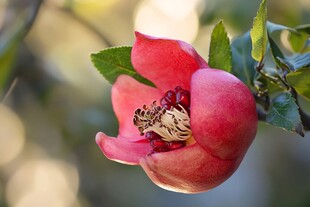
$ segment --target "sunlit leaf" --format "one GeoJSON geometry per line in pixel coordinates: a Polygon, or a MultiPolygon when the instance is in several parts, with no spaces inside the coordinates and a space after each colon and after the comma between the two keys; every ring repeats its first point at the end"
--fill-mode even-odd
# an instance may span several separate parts
{"type": "Polygon", "coordinates": [[[231,72],[232,68],[232,57],[230,44],[228,36],[222,21],[220,21],[214,28],[212,33],[211,35],[211,39],[209,53],[209,64],[212,68],[216,68],[224,70],[228,72],[231,72]]]}
{"type": "Polygon", "coordinates": [[[266,51],[267,41],[267,31],[266,27],[267,19],[267,6],[266,1],[268,0],[263,0],[261,4],[257,13],[257,15],[254,19],[252,28],[250,34],[251,34],[252,44],[252,51],[251,53],[253,58],[257,61],[261,61],[264,57],[266,51]]]}
{"type": "Polygon", "coordinates": [[[287,74],[286,78],[288,82],[297,92],[297,93],[302,95],[310,100],[310,67],[306,67],[295,71],[288,74],[287,74]]]}
{"type": "Polygon", "coordinates": [[[124,74],[128,75],[134,78],[138,81],[151,86],[155,86],[150,81],[144,78],[136,72],[132,65],[130,56],[132,48],[133,47],[126,46],[128,47],[116,47],[110,48],[103,50],[98,53],[94,54],[91,54],[91,58],[93,63],[100,73],[112,84],[114,83],[119,75],[124,74]]]}
{"type": "Polygon", "coordinates": [[[288,39],[291,46],[294,52],[303,52],[308,46],[309,37],[310,33],[310,24],[306,24],[308,25],[301,25],[294,28],[297,32],[298,33],[290,33],[288,39]]]}
{"type": "Polygon", "coordinates": [[[308,35],[303,33],[290,33],[289,38],[288,37],[289,41],[289,42],[294,52],[301,52],[305,46],[307,38],[308,38],[308,35]]]}
{"type": "Polygon", "coordinates": [[[254,85],[254,79],[256,72],[255,67],[256,61],[252,58],[251,53],[252,45],[249,31],[243,35],[234,39],[232,42],[231,46],[232,52],[232,73],[245,83],[248,87],[253,89],[254,85]]]}
{"type": "Polygon", "coordinates": [[[280,127],[281,128],[285,130],[295,132],[302,136],[304,136],[303,127],[300,116],[298,108],[298,106],[295,101],[295,100],[291,95],[290,93],[286,92],[281,94],[273,99],[270,107],[270,111],[268,113],[266,118],[266,122],[274,126],[280,127]]]}

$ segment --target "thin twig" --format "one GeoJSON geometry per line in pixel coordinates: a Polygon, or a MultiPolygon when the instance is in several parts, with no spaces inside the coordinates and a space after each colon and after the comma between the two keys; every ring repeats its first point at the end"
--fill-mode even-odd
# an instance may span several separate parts
{"type": "Polygon", "coordinates": [[[105,35],[93,25],[91,24],[86,20],[80,16],[78,15],[71,9],[67,7],[61,7],[53,5],[50,3],[48,3],[48,6],[55,8],[64,13],[70,16],[74,19],[76,20],[82,25],[90,31],[92,32],[100,38],[107,46],[107,47],[111,47],[115,46],[109,38],[105,35]]]}
{"type": "Polygon", "coordinates": [[[7,99],[12,92],[16,86],[18,81],[18,78],[15,78],[11,84],[8,90],[4,96],[1,101],[2,104],[6,102],[7,99]]]}
{"type": "Polygon", "coordinates": [[[258,120],[261,121],[266,121],[267,113],[263,110],[259,108],[257,108],[258,120]]]}
{"type": "MultiPolygon", "coordinates": [[[[261,60],[256,67],[257,72],[258,72],[265,78],[276,83],[277,83],[283,87],[284,85],[284,89],[290,92],[295,99],[298,106],[298,108],[301,120],[302,123],[305,131],[310,131],[310,116],[303,111],[300,106],[298,100],[298,95],[294,88],[288,85],[285,80],[281,76],[273,77],[265,73],[263,70],[264,67],[263,60],[261,60]]],[[[261,121],[266,121],[267,113],[269,106],[270,102],[269,97],[268,95],[262,97],[255,94],[254,95],[256,102],[264,107],[264,110],[260,108],[257,108],[258,118],[261,121]],[[265,97],[269,99],[263,99],[263,97],[265,97]]]]}

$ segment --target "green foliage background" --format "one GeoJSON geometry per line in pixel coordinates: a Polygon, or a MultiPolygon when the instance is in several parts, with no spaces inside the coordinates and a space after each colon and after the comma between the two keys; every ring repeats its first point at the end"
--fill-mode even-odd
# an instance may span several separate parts
{"type": "MultiPolygon", "coordinates": [[[[112,136],[117,134],[117,122],[112,109],[110,97],[110,84],[96,71],[89,58],[90,54],[111,46],[132,45],[134,38],[133,16],[141,0],[127,1],[116,0],[96,1],[93,5],[74,0],[54,1],[18,0],[2,0],[0,4],[0,86],[1,102],[20,119],[25,130],[25,143],[22,149],[14,159],[4,165],[0,165],[0,206],[35,206],[30,204],[20,204],[23,197],[17,197],[13,205],[8,195],[9,187],[17,174],[32,160],[57,160],[73,167],[78,173],[78,188],[73,202],[63,206],[155,206],[236,206],[240,207],[253,206],[261,207],[278,206],[310,206],[310,183],[309,179],[310,169],[310,134],[306,134],[305,138],[264,124],[260,124],[258,134],[241,166],[233,176],[221,186],[203,194],[195,195],[183,195],[163,190],[152,184],[141,168],[122,165],[108,160],[104,157],[94,141],[95,134],[100,131],[112,136]],[[18,78],[10,93],[6,94],[16,77],[18,78]],[[38,5],[40,9],[36,16],[38,5]]],[[[243,50],[251,56],[251,49],[245,46],[251,40],[249,33],[243,34],[250,29],[261,1],[235,0],[205,0],[199,10],[200,25],[198,35],[192,44],[207,61],[209,54],[207,36],[210,40],[210,29],[222,19],[229,34],[244,35],[234,40],[232,47],[233,52],[232,59],[235,66],[230,69],[251,88],[255,88],[251,83],[255,75],[250,71],[241,70],[247,67],[254,66],[254,62],[242,59],[240,55],[243,50]]],[[[310,3],[302,0],[269,0],[268,5],[268,21],[293,27],[310,22],[310,3]]],[[[300,80],[298,71],[288,77],[288,81],[298,85],[300,80]]],[[[301,99],[300,103],[309,113],[310,107],[307,101],[301,99]]],[[[28,190],[32,188],[30,183],[19,181],[28,190]]],[[[9,141],[0,140],[0,148],[9,141]]],[[[294,50],[300,49],[299,45],[294,45],[294,50]]],[[[1,133],[6,130],[0,126],[1,133]]],[[[223,31],[218,27],[218,34],[223,31]]],[[[309,93],[305,90],[300,92],[309,93]]]]}

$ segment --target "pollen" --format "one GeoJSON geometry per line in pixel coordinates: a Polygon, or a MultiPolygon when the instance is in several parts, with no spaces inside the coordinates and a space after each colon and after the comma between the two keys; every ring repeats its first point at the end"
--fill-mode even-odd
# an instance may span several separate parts
{"type": "Polygon", "coordinates": [[[138,129],[142,137],[144,134],[146,139],[149,140],[154,152],[164,152],[177,149],[183,147],[188,143],[192,143],[192,132],[190,126],[190,93],[178,86],[172,91],[167,91],[164,96],[160,101],[160,105],[157,105],[155,100],[150,106],[144,105],[140,108],[135,111],[133,119],[133,123],[138,129]]]}
{"type": "Polygon", "coordinates": [[[143,136],[145,132],[152,131],[156,133],[162,137],[162,140],[169,142],[176,141],[185,141],[192,137],[192,132],[190,128],[190,118],[188,112],[180,105],[181,110],[176,109],[178,108],[171,107],[170,110],[164,108],[156,105],[154,101],[150,107],[143,106],[143,109],[137,109],[134,116],[133,120],[134,124],[138,129],[143,136]]]}

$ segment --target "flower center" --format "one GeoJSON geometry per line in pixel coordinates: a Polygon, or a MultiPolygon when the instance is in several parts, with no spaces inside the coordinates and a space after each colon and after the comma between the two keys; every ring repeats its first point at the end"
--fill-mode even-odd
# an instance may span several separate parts
{"type": "Polygon", "coordinates": [[[143,105],[142,109],[137,109],[134,115],[133,122],[140,132],[148,140],[149,140],[154,152],[164,152],[180,148],[186,146],[186,141],[192,139],[192,132],[190,126],[190,95],[189,91],[185,90],[178,86],[172,91],[167,91],[164,96],[160,101],[160,106],[156,105],[156,100],[149,106],[143,105]]]}

